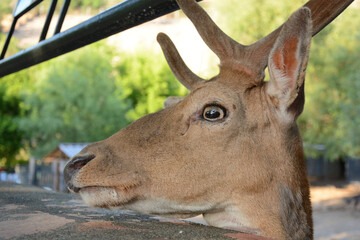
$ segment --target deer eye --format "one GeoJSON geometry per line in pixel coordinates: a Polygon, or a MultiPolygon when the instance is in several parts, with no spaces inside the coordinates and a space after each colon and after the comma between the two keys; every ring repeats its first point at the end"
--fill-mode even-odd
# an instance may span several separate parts
{"type": "Polygon", "coordinates": [[[211,105],[206,107],[205,106],[203,113],[203,119],[207,120],[208,121],[215,121],[223,119],[225,117],[226,113],[225,109],[223,107],[216,105],[211,105]]]}

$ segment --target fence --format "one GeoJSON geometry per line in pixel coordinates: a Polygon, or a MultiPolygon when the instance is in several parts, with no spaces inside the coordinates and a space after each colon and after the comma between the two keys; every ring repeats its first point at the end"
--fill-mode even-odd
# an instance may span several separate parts
{"type": "Polygon", "coordinates": [[[50,190],[54,190],[62,192],[68,192],[63,176],[62,171],[66,162],[60,162],[60,173],[58,179],[56,179],[57,173],[56,162],[45,164],[39,161],[34,165],[30,164],[24,165],[16,165],[14,173],[8,173],[4,171],[0,172],[0,180],[2,181],[19,183],[29,185],[33,185],[41,187],[50,190]]]}

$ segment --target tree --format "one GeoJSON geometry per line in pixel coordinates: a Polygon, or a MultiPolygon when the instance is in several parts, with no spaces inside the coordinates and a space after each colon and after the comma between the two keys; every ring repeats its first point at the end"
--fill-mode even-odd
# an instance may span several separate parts
{"type": "Polygon", "coordinates": [[[115,84],[111,63],[113,56],[112,50],[104,44],[95,44],[43,64],[34,81],[34,87],[24,94],[24,101],[27,113],[25,118],[20,121],[21,128],[25,131],[32,150],[32,155],[41,157],[50,151],[60,142],[87,142],[98,141],[108,137],[127,124],[125,115],[129,108],[126,100],[121,98],[122,89],[115,84]]]}
{"type": "Polygon", "coordinates": [[[360,73],[359,69],[360,63],[360,31],[359,26],[360,18],[357,13],[358,9],[355,7],[350,7],[341,15],[324,31],[314,38],[313,43],[307,77],[308,86],[306,86],[307,102],[304,113],[300,121],[300,125],[302,129],[304,140],[313,143],[320,143],[326,145],[328,158],[334,159],[344,156],[360,157],[360,131],[359,127],[360,103],[359,97],[360,87],[360,73]]]}
{"type": "Polygon", "coordinates": [[[180,96],[185,95],[187,91],[175,78],[162,55],[156,54],[151,51],[140,51],[134,54],[124,53],[118,53],[102,42],[85,48],[8,76],[1,79],[1,83],[8,86],[8,91],[18,95],[23,101],[22,110],[25,114],[19,121],[20,129],[25,133],[24,137],[30,148],[32,156],[41,157],[50,151],[60,142],[91,142],[101,140],[108,137],[132,121],[144,115],[161,109],[166,98],[171,95],[180,96]]]}
{"type": "Polygon", "coordinates": [[[16,3],[12,0],[2,0],[0,4],[0,19],[1,21],[3,17],[8,14],[11,14],[14,7],[16,3]]]}
{"type": "Polygon", "coordinates": [[[124,53],[120,53],[118,62],[115,65],[117,82],[124,91],[122,95],[122,98],[130,100],[132,107],[126,115],[128,120],[132,121],[147,114],[155,112],[163,108],[163,103],[168,96],[184,96],[187,92],[186,88],[181,85],[176,79],[167,64],[164,57],[151,51],[142,50],[134,54],[124,53]]]}
{"type": "Polygon", "coordinates": [[[295,5],[293,1],[281,1],[259,0],[249,0],[245,1],[231,0],[227,0],[226,3],[222,1],[214,1],[213,9],[217,24],[228,34],[233,38],[242,44],[251,44],[265,36],[280,26],[296,9],[307,1],[305,0],[296,1],[295,5]]]}
{"type": "Polygon", "coordinates": [[[6,88],[4,86],[0,86],[0,166],[11,167],[15,167],[15,157],[18,152],[22,146],[21,142],[22,138],[22,132],[19,130],[17,122],[14,120],[20,116],[20,99],[14,96],[7,94],[6,88]]]}

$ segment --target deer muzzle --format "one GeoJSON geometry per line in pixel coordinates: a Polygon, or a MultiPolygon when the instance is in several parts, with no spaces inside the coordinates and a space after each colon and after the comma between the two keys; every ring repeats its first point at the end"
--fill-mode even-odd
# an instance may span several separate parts
{"type": "Polygon", "coordinates": [[[78,193],[80,189],[80,188],[74,186],[72,180],[74,175],[75,177],[81,169],[92,160],[95,158],[95,155],[91,154],[92,155],[77,156],[77,155],[67,163],[64,169],[64,179],[67,185],[69,190],[73,192],[78,193]]]}

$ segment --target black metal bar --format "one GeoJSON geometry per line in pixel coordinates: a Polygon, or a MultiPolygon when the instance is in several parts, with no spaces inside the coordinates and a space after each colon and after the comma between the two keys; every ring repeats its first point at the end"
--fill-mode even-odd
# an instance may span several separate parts
{"type": "Polygon", "coordinates": [[[179,9],[178,4],[173,0],[129,0],[121,3],[64,32],[59,33],[52,37],[41,42],[36,45],[0,61],[0,77],[10,74],[45,61],[87,45],[110,36],[117,33],[151,20],[179,9]]]}
{"type": "Polygon", "coordinates": [[[3,49],[0,56],[0,60],[4,59],[5,56],[14,31],[18,19],[29,11],[43,1],[44,0],[36,0],[26,7],[26,8],[19,12],[17,12],[19,3],[20,5],[20,1],[18,1],[18,5],[15,8],[13,12],[13,19],[11,27],[9,31],[6,39],[4,45],[3,49]]]}
{"type": "Polygon", "coordinates": [[[54,34],[55,35],[60,32],[66,15],[68,9],[70,4],[71,0],[64,0],[59,16],[59,18],[55,29],[54,34]]]}
{"type": "Polygon", "coordinates": [[[12,22],[12,24],[9,31],[7,35],[6,41],[5,41],[3,49],[0,56],[0,60],[3,59],[4,59],[9,44],[15,28],[18,18],[16,17],[15,17],[12,22]]]}
{"type": "MultiPolygon", "coordinates": [[[[14,12],[16,11],[14,10],[13,14],[14,18],[19,18],[25,14],[36,6],[41,2],[44,0],[37,0],[33,2],[30,5],[22,11],[18,13],[14,12]]],[[[15,9],[17,8],[18,7],[17,5],[15,9]]],[[[18,3],[19,5],[19,2],[18,3]]]]}
{"type": "Polygon", "coordinates": [[[57,4],[57,0],[52,0],[50,5],[46,19],[43,27],[39,41],[43,41],[46,37],[54,12],[57,4]]]}

